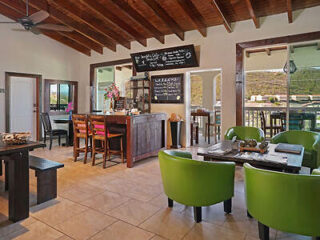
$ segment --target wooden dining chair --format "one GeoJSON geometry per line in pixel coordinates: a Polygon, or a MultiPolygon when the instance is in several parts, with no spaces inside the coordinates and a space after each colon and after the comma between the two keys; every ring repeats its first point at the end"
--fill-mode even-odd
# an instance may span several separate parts
{"type": "Polygon", "coordinates": [[[44,112],[40,114],[40,118],[43,125],[44,133],[44,144],[46,144],[46,138],[48,134],[50,138],[50,143],[49,150],[51,150],[52,146],[53,137],[56,136],[58,136],[58,142],[60,147],[61,143],[61,136],[65,136],[66,140],[66,146],[68,146],[68,131],[64,129],[53,129],[51,123],[49,114],[46,112],[44,112]]]}
{"type": "Polygon", "coordinates": [[[95,163],[95,156],[98,152],[99,153],[103,154],[103,168],[106,168],[106,165],[107,157],[109,161],[111,157],[111,153],[121,155],[122,164],[123,162],[124,164],[123,143],[123,134],[121,133],[109,133],[105,116],[100,116],[90,115],[89,117],[89,121],[91,126],[92,132],[92,164],[94,167],[95,163]],[[118,150],[111,150],[110,147],[110,139],[112,139],[113,138],[119,138],[120,140],[120,151],[118,150]],[[101,146],[97,145],[97,141],[100,141],[102,143],[101,146]]]}
{"type": "Polygon", "coordinates": [[[76,162],[80,152],[84,152],[85,156],[84,157],[84,165],[87,161],[87,156],[88,152],[91,152],[91,157],[92,155],[92,133],[90,129],[87,115],[73,114],[72,116],[74,135],[74,142],[73,146],[74,154],[74,161],[76,162]],[[80,147],[80,142],[81,138],[85,140],[85,145],[84,147],[80,147]],[[90,147],[89,145],[90,142],[90,147]]]}
{"type": "Polygon", "coordinates": [[[261,127],[264,132],[265,136],[267,136],[267,131],[268,129],[270,134],[270,138],[271,138],[278,133],[282,131],[282,125],[273,125],[271,129],[271,125],[269,125],[267,124],[265,116],[264,111],[260,111],[259,114],[261,123],[261,127]]]}

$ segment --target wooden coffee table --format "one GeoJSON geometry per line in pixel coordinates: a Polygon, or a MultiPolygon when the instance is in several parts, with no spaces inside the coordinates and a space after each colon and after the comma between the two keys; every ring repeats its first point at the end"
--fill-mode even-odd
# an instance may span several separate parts
{"type": "Polygon", "coordinates": [[[205,161],[229,161],[234,162],[239,165],[243,165],[244,163],[248,163],[255,167],[277,171],[281,171],[292,173],[298,173],[301,169],[303,159],[304,147],[300,154],[281,153],[275,152],[275,148],[278,144],[269,144],[269,148],[267,153],[263,154],[253,154],[251,159],[247,159],[239,156],[239,150],[235,149],[231,150],[232,148],[232,141],[221,141],[223,142],[214,145],[208,148],[199,148],[197,155],[203,156],[205,161]],[[231,151],[223,155],[209,152],[214,148],[217,149],[225,150],[230,149],[231,151]]]}

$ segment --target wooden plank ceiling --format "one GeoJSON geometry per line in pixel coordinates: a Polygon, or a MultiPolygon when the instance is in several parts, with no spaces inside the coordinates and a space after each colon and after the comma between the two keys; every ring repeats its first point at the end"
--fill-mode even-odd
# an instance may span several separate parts
{"type": "MultiPolygon", "coordinates": [[[[293,22],[292,12],[296,10],[320,5],[320,0],[202,0],[29,0],[29,10],[30,14],[43,10],[47,11],[51,16],[41,23],[63,24],[71,28],[73,32],[64,32],[41,30],[43,34],[82,53],[90,56],[92,50],[102,54],[105,47],[115,52],[117,43],[129,49],[133,40],[146,47],[148,38],[154,38],[163,44],[165,40],[164,35],[174,34],[177,38],[177,42],[185,40],[185,31],[197,30],[203,37],[207,37],[207,27],[219,25],[224,25],[227,32],[232,32],[231,23],[244,20],[252,19],[253,27],[260,28],[259,18],[265,16],[287,12],[289,24],[293,22]]],[[[25,16],[26,10],[25,0],[0,0],[0,14],[16,21],[18,19],[25,16]]]]}

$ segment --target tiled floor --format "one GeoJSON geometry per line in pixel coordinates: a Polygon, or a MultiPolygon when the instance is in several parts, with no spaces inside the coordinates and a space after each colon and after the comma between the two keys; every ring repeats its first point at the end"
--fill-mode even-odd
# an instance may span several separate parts
{"type": "MultiPolygon", "coordinates": [[[[91,163],[83,164],[81,157],[79,162],[72,162],[72,148],[59,147],[55,146],[52,151],[40,149],[35,150],[32,154],[52,160],[64,163],[66,167],[58,170],[58,198],[40,205],[35,204],[36,185],[34,172],[30,170],[30,202],[31,206],[29,219],[16,223],[12,223],[7,220],[8,209],[7,195],[4,191],[3,177],[0,182],[0,239],[17,239],[36,240],[57,239],[61,240],[76,239],[82,240],[87,239],[102,240],[159,240],[168,239],[177,240],[181,239],[190,240],[210,239],[227,240],[253,240],[258,239],[257,224],[255,220],[248,219],[246,215],[242,169],[237,167],[236,174],[235,195],[233,199],[232,214],[226,215],[223,211],[223,205],[219,204],[209,207],[203,208],[203,221],[197,225],[194,221],[192,208],[175,203],[173,209],[167,208],[167,199],[163,192],[159,166],[157,158],[151,158],[140,162],[131,169],[126,168],[123,163],[103,170],[100,164],[92,168],[91,163]]],[[[311,238],[287,234],[271,230],[271,239],[311,239],[311,238]]],[[[192,147],[191,151],[195,154],[197,149],[192,147]]]]}

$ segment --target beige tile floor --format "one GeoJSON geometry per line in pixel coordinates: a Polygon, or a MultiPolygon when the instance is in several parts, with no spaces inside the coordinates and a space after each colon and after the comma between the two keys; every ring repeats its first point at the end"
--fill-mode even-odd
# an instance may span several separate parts
{"type": "MultiPolygon", "coordinates": [[[[141,161],[131,169],[126,168],[126,164],[120,164],[103,170],[101,164],[92,167],[90,163],[83,164],[81,157],[78,162],[72,162],[72,148],[61,147],[55,146],[52,150],[42,149],[35,150],[32,154],[52,160],[64,163],[66,167],[58,170],[58,198],[36,206],[36,183],[33,171],[30,171],[30,218],[17,223],[12,223],[7,220],[8,210],[7,195],[4,191],[3,178],[0,178],[0,239],[17,239],[36,240],[57,239],[61,240],[76,239],[82,240],[86,239],[105,240],[159,240],[168,239],[177,240],[181,239],[190,240],[215,239],[222,240],[226,239],[249,240],[258,239],[257,225],[256,221],[247,218],[246,213],[242,168],[238,167],[236,173],[235,195],[233,199],[232,214],[226,215],[223,211],[223,204],[203,208],[203,221],[197,225],[194,221],[192,208],[175,203],[173,209],[167,208],[167,199],[163,192],[159,164],[157,158],[152,158],[141,161]]],[[[311,239],[311,238],[289,234],[271,230],[271,239],[311,239]]],[[[195,155],[197,147],[190,149],[195,155]]]]}

